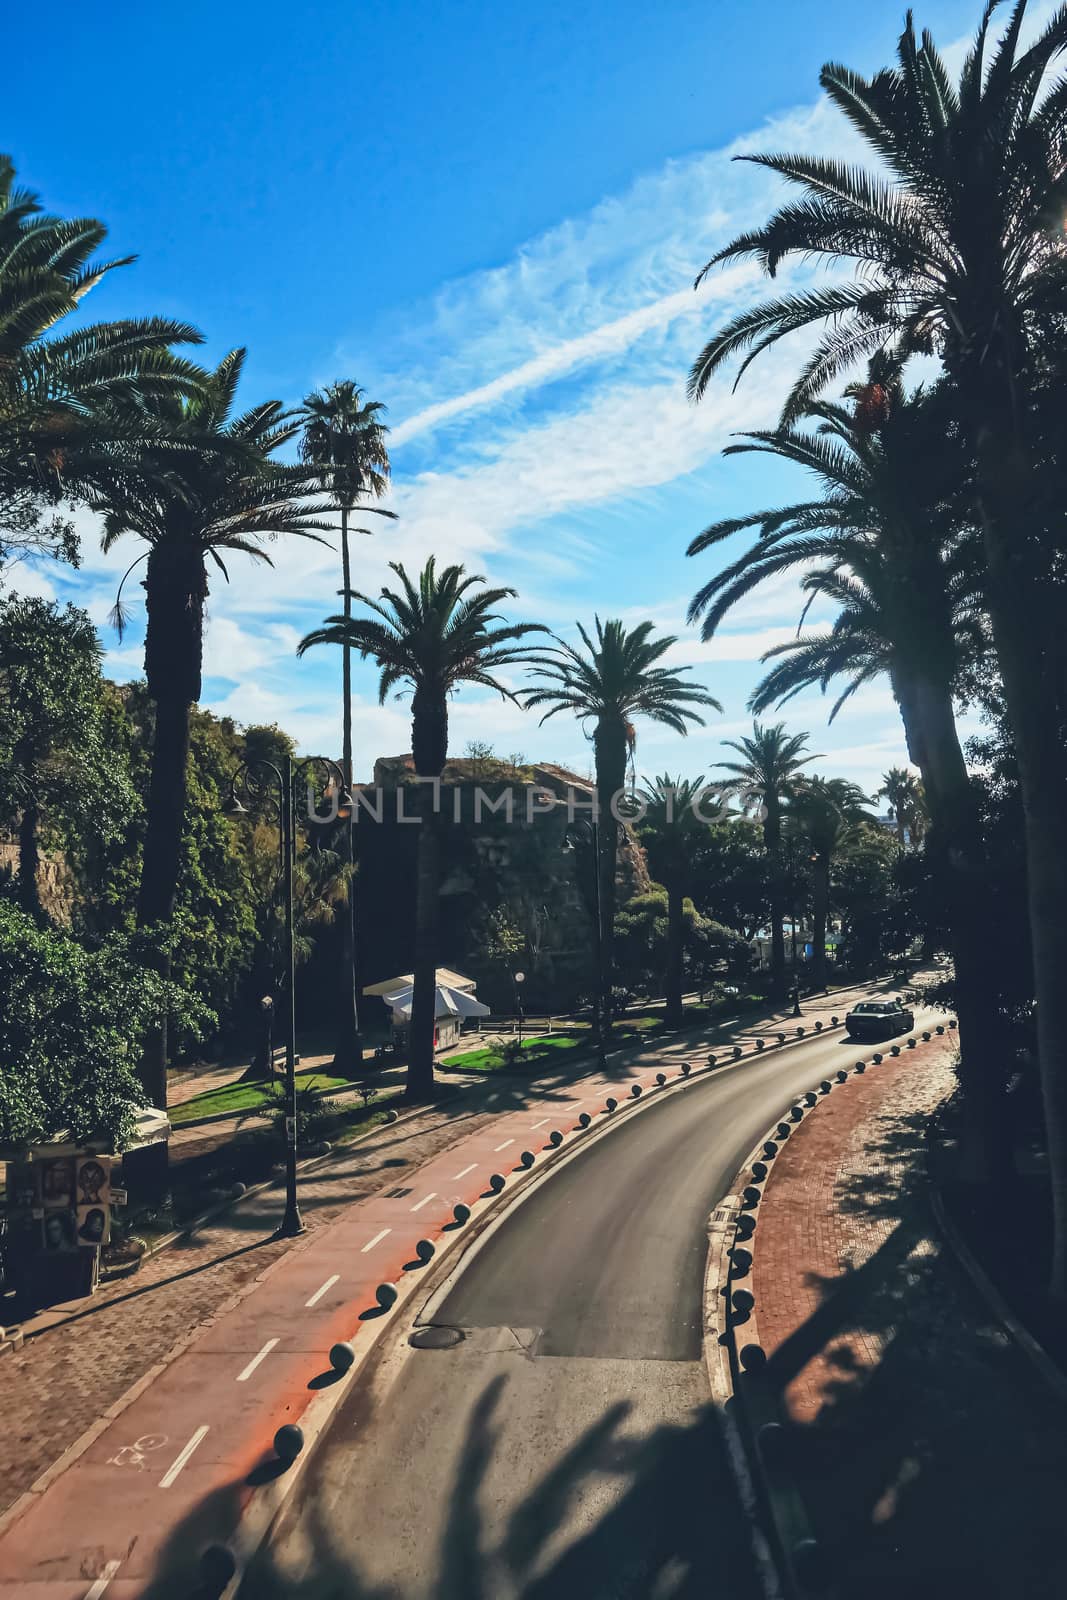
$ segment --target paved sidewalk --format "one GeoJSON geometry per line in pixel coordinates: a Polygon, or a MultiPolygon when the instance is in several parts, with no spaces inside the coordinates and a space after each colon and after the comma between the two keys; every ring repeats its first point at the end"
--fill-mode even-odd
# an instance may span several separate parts
{"type": "Polygon", "coordinates": [[[769,1355],[768,1372],[794,1429],[794,1473],[819,1539],[831,1556],[842,1596],[920,1600],[1061,1600],[1067,1592],[1067,1550],[1062,1532],[1067,1487],[1067,1412],[987,1311],[940,1236],[931,1212],[922,1134],[930,1113],[953,1088],[950,1041],[937,1039],[840,1085],[796,1131],[774,1162],[759,1212],[753,1281],[760,1340],[769,1355]]]}

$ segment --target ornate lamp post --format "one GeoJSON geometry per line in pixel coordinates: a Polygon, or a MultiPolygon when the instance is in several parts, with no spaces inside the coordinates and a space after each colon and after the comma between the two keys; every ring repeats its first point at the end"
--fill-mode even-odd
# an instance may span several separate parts
{"type": "Polygon", "coordinates": [[[523,1039],[524,1013],[521,988],[526,976],[524,971],[516,971],[513,976],[515,999],[518,1023],[518,1043],[521,1051],[523,1039]]]}
{"type": "Polygon", "coordinates": [[[306,784],[309,816],[312,812],[312,784],[308,774],[316,767],[330,773],[325,792],[336,805],[335,815],[344,817],[351,814],[352,800],[339,765],[328,758],[312,757],[295,766],[288,754],[280,766],[264,758],[242,763],[231,777],[229,794],[223,806],[224,813],[231,816],[247,815],[248,809],[239,798],[238,789],[254,790],[256,783],[277,791],[280,858],[282,863],[285,916],[286,1141],[286,1209],[277,1235],[290,1238],[305,1231],[297,1201],[297,1116],[295,1074],[296,1052],[295,1023],[295,951],[293,882],[295,865],[294,784],[306,784]]]}
{"type": "Polygon", "coordinates": [[[564,850],[577,853],[579,846],[590,847],[592,856],[594,951],[596,976],[594,998],[594,1027],[599,1065],[605,1065],[605,1035],[609,1026],[610,1009],[606,1003],[603,952],[603,933],[600,882],[600,846],[599,827],[597,821],[581,818],[569,825],[565,831],[563,846],[564,850]]]}

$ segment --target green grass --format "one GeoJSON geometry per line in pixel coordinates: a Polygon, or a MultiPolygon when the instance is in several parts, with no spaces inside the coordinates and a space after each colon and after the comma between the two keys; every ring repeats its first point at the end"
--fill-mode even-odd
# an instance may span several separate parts
{"type": "MultiPolygon", "coordinates": [[[[488,1072],[500,1070],[507,1065],[506,1058],[498,1045],[488,1045],[481,1049],[461,1053],[441,1059],[440,1065],[453,1070],[474,1072],[488,1072]]],[[[587,1030],[580,1033],[558,1032],[551,1035],[537,1036],[523,1040],[524,1053],[528,1052],[530,1060],[546,1059],[558,1052],[570,1050],[585,1042],[587,1030]]]]}
{"type": "MultiPolygon", "coordinates": [[[[173,1108],[169,1114],[173,1125],[180,1126],[203,1117],[224,1113],[236,1114],[266,1109],[273,1103],[268,1084],[257,1081],[242,1083],[238,1082],[207,1091],[173,1108]]],[[[296,1074],[297,1089],[312,1088],[321,1092],[327,1092],[351,1086],[349,1080],[318,1071],[307,1071],[296,1074]]]]}

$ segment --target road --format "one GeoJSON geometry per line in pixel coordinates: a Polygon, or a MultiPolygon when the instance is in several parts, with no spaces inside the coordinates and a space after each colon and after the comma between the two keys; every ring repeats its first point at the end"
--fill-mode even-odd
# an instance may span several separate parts
{"type": "Polygon", "coordinates": [[[416,1314],[408,1317],[339,1410],[272,1542],[246,1577],[241,1600],[315,1600],[334,1595],[352,1600],[695,1600],[697,1596],[745,1600],[758,1594],[750,1551],[700,1353],[707,1220],[756,1140],[790,1101],[858,1052],[836,1033],[692,1083],[641,1110],[561,1167],[512,1212],[470,1259],[432,1316],[433,1325],[462,1332],[448,1348],[414,1349],[406,1341],[416,1314]]]}

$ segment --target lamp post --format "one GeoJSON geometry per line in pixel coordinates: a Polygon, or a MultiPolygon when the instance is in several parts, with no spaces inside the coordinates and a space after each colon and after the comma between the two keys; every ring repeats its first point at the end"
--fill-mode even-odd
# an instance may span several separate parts
{"type": "Polygon", "coordinates": [[[521,1051],[523,1039],[524,1013],[521,992],[521,986],[525,981],[525,973],[517,970],[514,974],[515,999],[518,1023],[518,1042],[521,1051]]]}
{"type": "Polygon", "coordinates": [[[275,1080],[275,1068],[273,1038],[274,1004],[273,996],[269,994],[262,997],[260,1004],[264,1019],[265,1047],[270,1080],[273,1086],[275,1080]]]}
{"type": "MultiPolygon", "coordinates": [[[[280,766],[264,758],[242,763],[231,776],[229,794],[222,807],[225,814],[238,817],[249,812],[238,796],[238,785],[248,786],[258,772],[262,784],[276,788],[279,817],[279,841],[285,914],[285,936],[286,1118],[286,1197],[284,1217],[277,1231],[279,1237],[294,1237],[305,1231],[297,1200],[297,1119],[296,1092],[294,876],[295,859],[294,784],[298,781],[306,782],[310,809],[311,785],[306,776],[315,767],[327,769],[331,778],[326,790],[336,799],[337,815],[343,817],[351,813],[352,799],[337,762],[321,757],[311,757],[294,768],[292,758],[287,753],[280,766]]],[[[273,1074],[273,1040],[271,1052],[273,1074]]]]}
{"type": "Polygon", "coordinates": [[[599,827],[596,821],[583,818],[571,823],[565,831],[563,849],[576,853],[580,844],[591,846],[592,856],[593,908],[595,970],[594,1011],[594,1029],[596,1038],[598,1061],[602,1067],[605,1063],[605,1036],[609,1025],[609,1009],[605,1003],[605,978],[603,958],[603,935],[600,878],[600,846],[599,827]]]}

